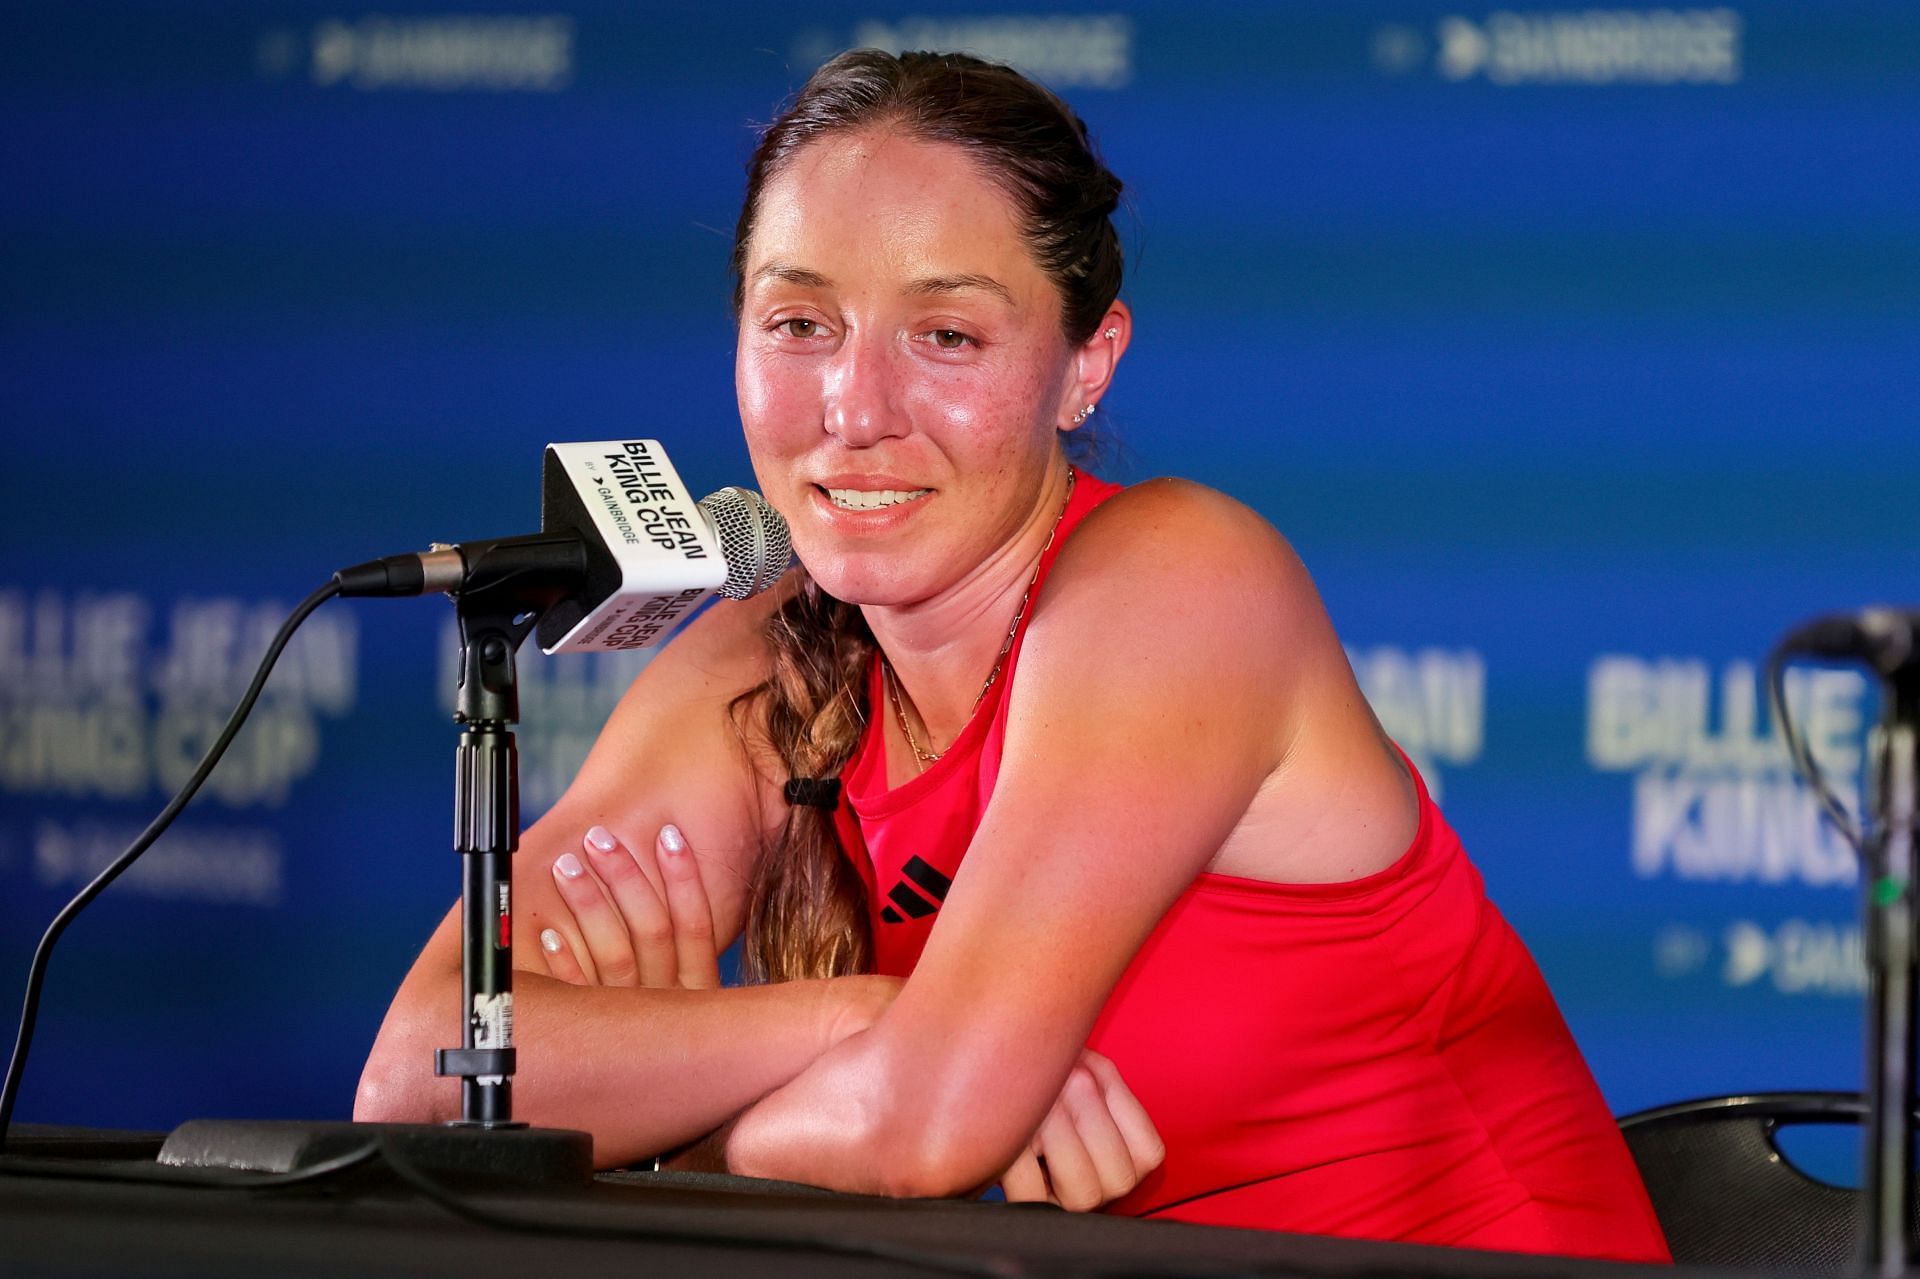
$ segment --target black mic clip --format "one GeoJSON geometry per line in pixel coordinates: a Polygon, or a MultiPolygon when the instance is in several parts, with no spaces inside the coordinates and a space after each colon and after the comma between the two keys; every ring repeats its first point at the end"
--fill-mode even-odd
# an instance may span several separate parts
{"type": "Polygon", "coordinates": [[[1876,605],[1856,613],[1829,614],[1799,626],[1780,642],[1780,652],[1822,659],[1862,661],[1884,678],[1898,677],[1920,663],[1920,612],[1876,605]]]}
{"type": "Polygon", "coordinates": [[[466,542],[455,545],[435,544],[429,551],[389,556],[339,570],[333,576],[343,596],[414,596],[441,591],[457,598],[489,593],[502,604],[517,604],[543,611],[585,582],[588,573],[587,552],[581,536],[570,529],[521,536],[466,542]]]}

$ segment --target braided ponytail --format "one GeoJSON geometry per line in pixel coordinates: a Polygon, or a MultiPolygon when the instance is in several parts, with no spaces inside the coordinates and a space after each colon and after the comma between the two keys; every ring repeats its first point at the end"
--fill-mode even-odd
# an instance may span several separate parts
{"type": "MultiPolygon", "coordinates": [[[[749,981],[768,982],[843,975],[867,971],[872,961],[872,941],[862,881],[842,852],[831,810],[809,804],[793,804],[779,836],[763,850],[750,883],[743,966],[749,981]]],[[[764,703],[765,732],[790,778],[836,778],[857,746],[867,718],[866,673],[876,645],[858,608],[831,597],[809,579],[769,620],[765,632],[773,654],[769,678],[736,700],[736,712],[758,699],[764,703]]]]}

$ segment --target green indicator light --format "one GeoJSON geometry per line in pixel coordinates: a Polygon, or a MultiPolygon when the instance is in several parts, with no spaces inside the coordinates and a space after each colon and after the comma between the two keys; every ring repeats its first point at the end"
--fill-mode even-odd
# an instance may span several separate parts
{"type": "Polygon", "coordinates": [[[1904,896],[1907,886],[1905,882],[1891,878],[1883,878],[1875,882],[1872,894],[1875,905],[1888,906],[1898,901],[1904,896]]]}

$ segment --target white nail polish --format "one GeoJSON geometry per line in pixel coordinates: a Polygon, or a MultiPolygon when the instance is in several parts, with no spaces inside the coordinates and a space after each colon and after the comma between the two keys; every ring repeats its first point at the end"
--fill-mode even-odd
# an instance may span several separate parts
{"type": "Polygon", "coordinates": [[[549,928],[543,930],[540,935],[540,942],[543,949],[549,953],[559,953],[562,943],[560,936],[555,930],[549,928]]]}
{"type": "Polygon", "coordinates": [[[586,835],[587,843],[602,853],[612,852],[618,846],[615,837],[603,826],[597,824],[590,828],[586,835]]]}
{"type": "Polygon", "coordinates": [[[660,833],[660,842],[666,851],[677,854],[686,851],[686,842],[682,834],[675,825],[670,823],[663,826],[660,833]]]}
{"type": "Polygon", "coordinates": [[[578,879],[584,872],[584,866],[574,854],[566,853],[556,860],[555,867],[564,876],[569,879],[578,879]]]}

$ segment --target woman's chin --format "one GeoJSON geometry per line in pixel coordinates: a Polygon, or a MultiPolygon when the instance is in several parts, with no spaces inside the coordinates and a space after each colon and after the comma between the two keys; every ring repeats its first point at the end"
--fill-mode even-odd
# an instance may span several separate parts
{"type": "Polygon", "coordinates": [[[824,592],[849,604],[884,606],[908,603],[915,597],[911,584],[900,577],[897,563],[871,562],[872,557],[855,555],[811,554],[803,550],[799,554],[800,561],[810,577],[824,592]]]}

